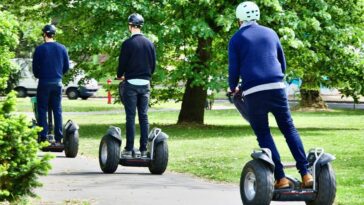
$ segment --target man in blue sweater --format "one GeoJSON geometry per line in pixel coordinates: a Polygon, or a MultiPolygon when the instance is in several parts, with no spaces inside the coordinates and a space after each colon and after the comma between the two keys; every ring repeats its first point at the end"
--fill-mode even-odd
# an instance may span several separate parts
{"type": "Polygon", "coordinates": [[[63,136],[62,127],[62,108],[61,104],[62,94],[62,77],[69,69],[69,59],[67,51],[64,45],[61,44],[54,41],[54,37],[56,33],[56,27],[53,25],[46,25],[43,29],[43,37],[45,42],[36,48],[33,57],[33,72],[35,77],[39,79],[37,90],[38,125],[44,129],[40,133],[40,137],[39,141],[46,141],[47,139],[48,128],[47,117],[48,106],[50,106],[53,111],[54,121],[54,130],[56,145],[61,145],[63,136]]]}
{"type": "Polygon", "coordinates": [[[276,180],[275,187],[277,189],[289,187],[289,181],[285,175],[278,151],[273,140],[269,127],[268,118],[268,113],[271,112],[274,116],[280,130],[284,136],[292,154],[296,161],[296,166],[302,177],[304,187],[311,187],[313,183],[312,175],[307,171],[308,162],[306,158],[304,148],[299,135],[293,123],[290,112],[287,98],[283,81],[286,65],[284,53],[278,36],[274,30],[255,23],[260,17],[260,12],[258,6],[252,2],[243,2],[237,7],[236,14],[239,21],[240,29],[234,34],[229,43],[228,53],[229,57],[229,85],[231,92],[236,93],[241,89],[247,103],[249,122],[255,133],[259,144],[261,148],[269,148],[272,153],[272,157],[275,164],[274,176],[276,180]],[[239,82],[239,78],[243,79],[241,85],[237,88],[239,82]]]}
{"type": "Polygon", "coordinates": [[[123,157],[128,158],[132,157],[132,151],[134,150],[135,122],[136,109],[138,110],[138,114],[140,129],[140,145],[139,149],[142,157],[147,157],[147,140],[149,128],[148,115],[148,105],[150,93],[150,83],[151,77],[155,70],[156,64],[156,55],[155,48],[152,42],[141,33],[141,29],[144,23],[144,19],[141,15],[134,13],[128,17],[129,30],[131,33],[131,37],[123,42],[119,58],[119,66],[117,72],[117,77],[125,79],[123,94],[124,105],[126,116],[126,145],[122,155],[123,157]]]}

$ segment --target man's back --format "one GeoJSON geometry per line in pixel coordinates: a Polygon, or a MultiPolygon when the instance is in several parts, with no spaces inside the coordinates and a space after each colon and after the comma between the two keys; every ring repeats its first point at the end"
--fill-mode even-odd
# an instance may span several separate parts
{"type": "Polygon", "coordinates": [[[134,78],[141,79],[150,80],[151,76],[154,72],[156,64],[155,49],[153,43],[141,34],[135,34],[124,42],[122,46],[122,49],[120,54],[119,63],[118,76],[122,76],[124,73],[127,80],[132,79],[136,79],[134,78]]]}
{"type": "Polygon", "coordinates": [[[62,44],[55,42],[46,42],[36,48],[33,58],[33,71],[34,75],[42,81],[57,81],[61,80],[64,73],[68,71],[69,67],[69,62],[68,55],[66,49],[62,44]]]}
{"type": "Polygon", "coordinates": [[[231,64],[235,60],[229,58],[229,62],[230,66],[237,67],[237,71],[243,80],[243,90],[245,90],[255,86],[267,83],[278,82],[283,80],[285,68],[285,62],[282,49],[277,34],[271,29],[254,23],[254,24],[241,28],[238,32],[235,33],[230,42],[229,47],[229,57],[236,57],[236,64],[231,64]]]}

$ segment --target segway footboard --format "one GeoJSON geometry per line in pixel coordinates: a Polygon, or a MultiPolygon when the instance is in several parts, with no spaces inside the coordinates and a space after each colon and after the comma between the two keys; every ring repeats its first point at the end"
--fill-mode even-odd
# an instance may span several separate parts
{"type": "Polygon", "coordinates": [[[273,193],[273,196],[272,200],[277,201],[311,201],[315,199],[316,197],[316,191],[315,191],[311,189],[307,189],[295,190],[288,188],[290,189],[275,189],[273,193]]]}
{"type": "Polygon", "coordinates": [[[146,167],[150,166],[150,164],[151,160],[148,158],[135,158],[129,159],[121,158],[119,162],[119,164],[125,166],[142,167],[146,167]]]}
{"type": "Polygon", "coordinates": [[[49,146],[41,148],[42,151],[45,152],[62,152],[64,151],[64,147],[63,145],[57,146],[53,145],[49,145],[49,146]]]}

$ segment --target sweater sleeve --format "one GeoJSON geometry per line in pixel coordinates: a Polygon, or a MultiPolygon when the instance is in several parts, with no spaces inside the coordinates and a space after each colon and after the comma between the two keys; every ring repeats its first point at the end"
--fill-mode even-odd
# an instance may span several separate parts
{"type": "Polygon", "coordinates": [[[39,78],[39,52],[38,48],[36,48],[33,55],[32,66],[32,70],[35,77],[35,78],[39,78]]]}
{"type": "Polygon", "coordinates": [[[152,75],[155,71],[156,67],[156,50],[154,44],[152,44],[152,68],[151,73],[152,75]]]}
{"type": "Polygon", "coordinates": [[[69,69],[69,57],[66,49],[64,46],[63,56],[64,60],[63,65],[63,74],[67,73],[69,69]]]}
{"type": "Polygon", "coordinates": [[[277,53],[278,59],[281,65],[282,71],[284,74],[286,70],[286,62],[284,52],[280,42],[279,41],[278,39],[277,53]]]}
{"type": "Polygon", "coordinates": [[[233,38],[232,38],[229,43],[228,51],[229,69],[229,86],[231,91],[234,92],[236,87],[238,86],[239,78],[239,69],[238,54],[237,54],[233,38]]]}
{"type": "Polygon", "coordinates": [[[119,56],[119,64],[117,72],[117,77],[120,78],[125,74],[127,62],[128,61],[128,57],[127,54],[128,54],[127,50],[127,46],[126,42],[124,42],[121,47],[121,50],[119,56]]]}

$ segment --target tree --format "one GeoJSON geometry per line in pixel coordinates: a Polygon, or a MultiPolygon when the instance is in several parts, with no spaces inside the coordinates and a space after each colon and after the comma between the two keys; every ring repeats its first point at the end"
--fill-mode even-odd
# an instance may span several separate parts
{"type": "MultiPolygon", "coordinates": [[[[203,123],[207,87],[216,90],[226,86],[227,66],[226,46],[229,38],[236,29],[235,22],[235,6],[239,3],[235,1],[210,1],[206,0],[194,1],[177,0],[155,1],[125,1],[121,2],[113,0],[98,2],[85,0],[66,3],[53,1],[51,5],[46,4],[52,1],[42,3],[41,9],[51,11],[45,15],[52,18],[62,30],[63,34],[58,39],[67,45],[72,59],[78,62],[78,67],[87,70],[89,75],[95,77],[114,76],[120,46],[122,41],[128,37],[126,20],[128,15],[134,12],[139,12],[146,18],[144,33],[155,42],[157,48],[158,62],[157,74],[153,78],[153,83],[163,85],[163,89],[154,89],[158,95],[158,99],[164,100],[173,98],[177,100],[183,99],[178,123],[203,123]],[[101,54],[108,57],[104,64],[96,64],[91,60],[91,56],[101,54]],[[183,93],[180,88],[181,83],[186,87],[183,93]]],[[[264,4],[271,10],[279,8],[278,0],[264,4]]]]}
{"type": "Polygon", "coordinates": [[[6,11],[1,11],[1,3],[0,5],[0,54],[1,52],[0,59],[0,94],[4,94],[6,90],[9,77],[12,73],[16,72],[16,67],[12,63],[10,59],[14,57],[14,53],[10,51],[15,48],[18,43],[18,39],[17,32],[18,23],[15,16],[10,13],[6,11]]]}
{"type": "Polygon", "coordinates": [[[364,38],[363,32],[364,16],[363,0],[348,0],[342,1],[330,0],[308,1],[286,0],[288,1],[281,1],[285,15],[284,28],[279,28],[278,30],[282,37],[290,69],[291,75],[301,77],[303,81],[301,89],[301,100],[300,105],[304,107],[310,107],[325,108],[326,106],[321,97],[319,90],[321,85],[333,88],[338,88],[346,95],[353,96],[356,100],[358,95],[363,95],[364,91],[362,87],[364,80],[363,74],[364,70],[363,63],[361,59],[359,49],[362,45],[364,38]],[[286,44],[294,38],[296,42],[290,46],[286,44]]]}
{"type": "Polygon", "coordinates": [[[43,20],[37,16],[34,15],[34,8],[25,6],[19,3],[19,5],[10,1],[3,0],[0,5],[0,9],[3,13],[2,17],[8,16],[7,22],[2,21],[0,25],[0,31],[7,39],[2,42],[0,46],[6,46],[6,48],[2,54],[2,59],[8,59],[8,61],[1,61],[6,64],[1,66],[4,71],[4,75],[6,79],[6,88],[0,88],[0,94],[4,95],[10,92],[17,84],[20,77],[20,72],[17,66],[11,64],[9,59],[14,58],[27,58],[31,57],[33,51],[36,45],[43,41],[42,40],[40,33],[41,28],[43,20]],[[23,22],[20,24],[17,22],[23,22]],[[18,6],[22,5],[22,7],[18,6]]]}
{"type": "MultiPolygon", "coordinates": [[[[195,1],[177,0],[151,1],[126,0],[121,2],[116,0],[94,1],[90,0],[76,1],[49,1],[43,2],[37,7],[41,14],[53,20],[63,32],[58,39],[67,45],[72,59],[78,63],[78,68],[85,69],[90,76],[98,78],[109,76],[114,76],[121,42],[128,37],[126,20],[128,15],[134,12],[139,12],[146,18],[144,33],[153,40],[157,48],[158,66],[157,73],[153,78],[153,84],[163,85],[163,88],[153,90],[158,100],[174,99],[183,101],[178,121],[180,123],[203,123],[207,87],[217,90],[226,87],[227,65],[227,44],[229,39],[238,28],[235,19],[235,9],[240,1],[215,0],[199,0],[195,1]],[[93,56],[102,54],[106,58],[101,62],[95,63],[93,56]],[[185,86],[184,92],[180,87],[181,84],[185,86]]],[[[288,77],[299,77],[303,79],[301,105],[310,106],[317,104],[324,107],[324,104],[315,102],[320,99],[318,90],[320,85],[331,87],[338,87],[348,95],[357,95],[362,93],[362,64],[355,52],[363,38],[362,26],[363,22],[363,0],[336,1],[332,0],[307,1],[287,0],[256,0],[261,9],[262,17],[260,24],[270,27],[277,31],[280,37],[286,53],[288,65],[288,77]]],[[[24,4],[39,4],[29,1],[18,1],[24,4]]]]}
{"type": "MultiPolygon", "coordinates": [[[[12,115],[15,108],[16,99],[15,92],[11,92],[5,99],[0,101],[0,148],[1,152],[0,159],[0,201],[14,201],[25,195],[34,195],[33,189],[42,185],[37,180],[39,175],[46,175],[50,168],[49,161],[51,157],[48,155],[40,159],[37,155],[38,151],[41,146],[37,142],[37,136],[38,128],[29,128],[30,124],[27,120],[25,116],[12,115]]],[[[6,88],[9,77],[12,73],[16,72],[16,67],[11,63],[14,53],[10,51],[15,49],[18,43],[18,22],[16,17],[9,12],[2,10],[2,4],[0,4],[0,74],[0,91],[3,92],[6,88]]]]}

